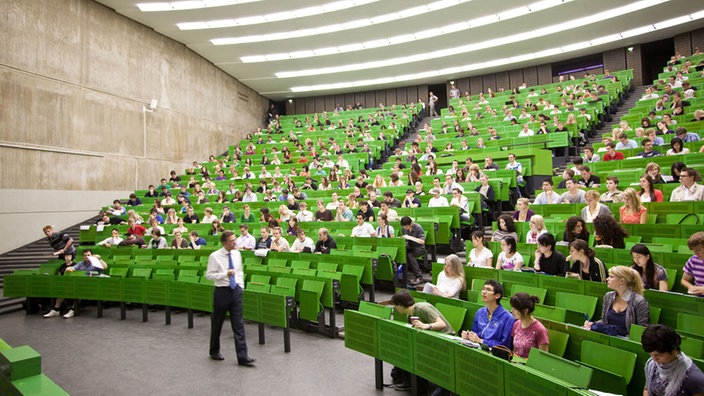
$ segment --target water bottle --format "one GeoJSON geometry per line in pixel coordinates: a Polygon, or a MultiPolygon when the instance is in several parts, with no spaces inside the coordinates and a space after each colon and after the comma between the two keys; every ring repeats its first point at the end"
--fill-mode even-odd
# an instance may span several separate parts
{"type": "Polygon", "coordinates": [[[404,264],[399,264],[397,270],[397,279],[399,282],[403,282],[404,280],[404,264]]]}

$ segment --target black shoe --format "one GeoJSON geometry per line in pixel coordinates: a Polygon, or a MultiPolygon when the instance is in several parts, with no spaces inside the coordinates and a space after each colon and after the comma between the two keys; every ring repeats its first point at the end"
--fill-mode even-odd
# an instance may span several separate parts
{"type": "Polygon", "coordinates": [[[210,358],[214,360],[221,361],[225,360],[224,356],[222,354],[218,353],[216,354],[210,355],[210,358]]]}
{"type": "Polygon", "coordinates": [[[245,366],[254,366],[254,364],[256,361],[256,359],[250,357],[246,357],[246,358],[238,360],[238,365],[245,366]]]}
{"type": "Polygon", "coordinates": [[[411,390],[412,387],[411,384],[404,383],[394,384],[394,389],[398,391],[404,391],[411,390]]]}

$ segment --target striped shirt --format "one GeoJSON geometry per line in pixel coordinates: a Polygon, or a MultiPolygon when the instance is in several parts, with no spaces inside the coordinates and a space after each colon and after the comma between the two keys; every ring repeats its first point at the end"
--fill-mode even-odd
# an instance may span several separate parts
{"type": "Polygon", "coordinates": [[[687,261],[683,269],[684,273],[691,275],[694,279],[694,286],[700,286],[704,285],[704,262],[701,258],[696,255],[694,255],[687,261]]]}

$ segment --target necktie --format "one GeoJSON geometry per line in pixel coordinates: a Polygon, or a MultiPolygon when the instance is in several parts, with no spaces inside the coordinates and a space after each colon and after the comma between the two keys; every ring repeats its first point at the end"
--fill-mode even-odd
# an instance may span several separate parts
{"type": "MultiPolygon", "coordinates": [[[[230,288],[234,290],[237,286],[235,279],[234,272],[235,271],[233,271],[233,275],[229,278],[229,284],[230,288]]],[[[234,264],[233,266],[232,256],[231,252],[228,252],[228,266],[229,270],[234,270],[234,264]]]]}

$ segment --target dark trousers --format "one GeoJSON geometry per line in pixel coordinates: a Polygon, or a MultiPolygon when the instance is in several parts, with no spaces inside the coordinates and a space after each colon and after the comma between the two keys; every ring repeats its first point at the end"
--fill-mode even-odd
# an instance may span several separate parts
{"type": "Polygon", "coordinates": [[[406,255],[406,262],[408,266],[408,271],[412,272],[413,276],[417,278],[422,276],[421,270],[417,260],[417,256],[421,255],[423,253],[423,249],[419,247],[413,247],[407,246],[406,255]]]}
{"type": "Polygon", "coordinates": [[[228,287],[214,287],[214,298],[213,311],[211,319],[210,355],[214,355],[220,353],[220,336],[223,323],[228,311],[230,314],[230,322],[234,334],[236,354],[239,361],[248,357],[243,318],[242,298],[243,292],[242,288],[238,286],[235,290],[228,287]]]}

